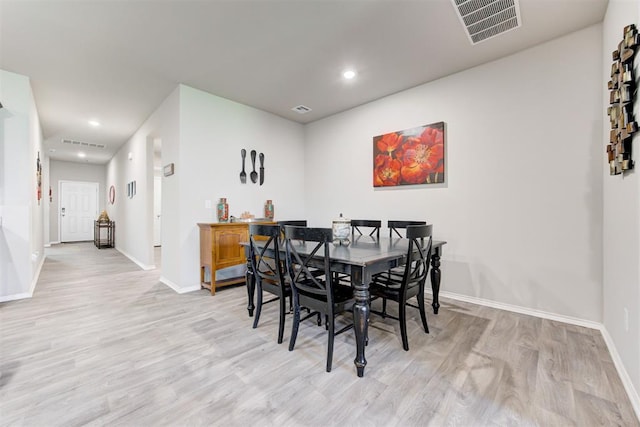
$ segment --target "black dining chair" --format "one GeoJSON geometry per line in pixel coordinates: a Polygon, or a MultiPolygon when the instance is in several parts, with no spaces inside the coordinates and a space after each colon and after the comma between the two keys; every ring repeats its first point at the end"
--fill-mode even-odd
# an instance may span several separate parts
{"type": "Polygon", "coordinates": [[[410,306],[419,309],[425,333],[429,333],[425,310],[424,291],[426,278],[428,274],[432,243],[432,225],[408,225],[406,229],[408,244],[406,262],[401,276],[390,275],[386,272],[374,275],[370,288],[370,292],[373,300],[381,298],[383,302],[382,312],[371,309],[371,313],[385,317],[389,317],[399,321],[402,343],[405,352],[409,349],[407,334],[406,315],[406,307],[410,306]],[[391,315],[386,312],[386,300],[396,301],[399,305],[397,317],[391,315]],[[409,301],[413,297],[417,298],[418,305],[413,305],[409,301]]]}
{"type": "MultiPolygon", "coordinates": [[[[400,232],[400,230],[406,230],[407,227],[413,225],[427,225],[426,221],[408,220],[410,221],[402,220],[390,220],[386,223],[389,229],[389,238],[398,237],[402,238],[404,237],[400,232]]],[[[388,275],[402,276],[403,272],[403,268],[394,268],[387,271],[388,275]]]]}
{"type": "Polygon", "coordinates": [[[403,237],[399,231],[401,229],[405,229],[411,225],[427,225],[426,221],[418,221],[390,220],[386,223],[389,229],[389,236],[390,238],[394,236],[394,232],[397,237],[403,237]]]}
{"type": "Polygon", "coordinates": [[[300,322],[312,316],[325,316],[328,335],[328,341],[326,367],[326,371],[330,372],[332,367],[333,349],[335,336],[353,328],[353,322],[336,331],[335,321],[338,314],[351,310],[355,302],[352,287],[335,284],[330,269],[329,246],[332,242],[332,229],[285,226],[286,263],[292,289],[293,309],[293,319],[289,350],[294,350],[300,322]],[[311,267],[312,260],[316,260],[319,255],[323,261],[323,268],[317,268],[325,273],[321,276],[316,275],[311,267]],[[311,312],[301,319],[301,307],[309,308],[311,312]],[[300,250],[304,247],[304,253],[300,250]]]}
{"type": "MultiPolygon", "coordinates": [[[[380,229],[382,225],[382,220],[374,220],[352,219],[350,222],[351,228],[352,242],[354,242],[361,236],[367,236],[373,238],[379,239],[380,235],[380,229]]],[[[350,275],[348,274],[335,272],[334,277],[336,282],[348,284],[350,283],[350,275]]]]}
{"type": "MultiPolygon", "coordinates": [[[[286,220],[284,221],[278,221],[278,223],[276,223],[280,226],[281,232],[281,237],[283,241],[284,239],[284,228],[289,225],[290,226],[303,227],[307,227],[307,220],[286,220]]],[[[324,271],[321,269],[309,269],[312,271],[317,275],[323,275],[324,271]]]]}
{"type": "Polygon", "coordinates": [[[351,221],[352,241],[355,236],[356,231],[360,235],[365,235],[360,228],[368,229],[368,236],[379,238],[380,234],[380,229],[382,225],[382,221],[378,220],[364,220],[352,219],[351,221]]]}
{"type": "Polygon", "coordinates": [[[260,319],[262,305],[279,300],[279,316],[278,343],[282,343],[287,309],[287,296],[291,300],[291,288],[285,280],[285,264],[281,261],[280,250],[280,227],[277,225],[249,224],[250,261],[256,286],[257,296],[253,328],[257,328],[260,319]],[[263,290],[276,297],[263,302],[263,290]]]}

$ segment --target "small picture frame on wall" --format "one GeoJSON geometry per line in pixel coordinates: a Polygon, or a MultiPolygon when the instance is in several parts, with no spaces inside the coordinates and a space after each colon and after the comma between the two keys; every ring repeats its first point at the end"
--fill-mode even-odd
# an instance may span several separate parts
{"type": "Polygon", "coordinates": [[[136,194],[136,182],[135,180],[130,182],[127,185],[127,194],[128,198],[133,198],[136,194]]]}
{"type": "Polygon", "coordinates": [[[164,165],[163,172],[164,176],[166,177],[170,176],[174,174],[174,163],[170,163],[165,166],[164,165]]]}

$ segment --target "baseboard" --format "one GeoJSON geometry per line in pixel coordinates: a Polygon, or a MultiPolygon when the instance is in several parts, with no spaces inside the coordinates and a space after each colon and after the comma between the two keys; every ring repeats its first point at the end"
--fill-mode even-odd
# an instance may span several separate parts
{"type": "Polygon", "coordinates": [[[43,255],[36,269],[29,292],[30,296],[32,296],[34,292],[42,269],[47,255],[43,255]]]}
{"type": "Polygon", "coordinates": [[[119,252],[137,265],[142,269],[145,270],[152,270],[156,268],[155,265],[148,265],[144,264],[139,261],[134,257],[122,250],[116,247],[115,249],[119,252]]]}
{"type": "Polygon", "coordinates": [[[638,392],[635,388],[625,368],[621,358],[611,337],[606,328],[605,328],[603,324],[600,330],[602,334],[609,351],[627,394],[628,395],[637,418],[640,420],[640,396],[638,392]]]}
{"type": "Polygon", "coordinates": [[[40,261],[38,265],[28,292],[21,293],[12,295],[0,296],[0,302],[5,302],[23,299],[30,298],[32,297],[34,292],[42,269],[46,258],[46,256],[43,256],[40,261]]]}
{"type": "Polygon", "coordinates": [[[0,296],[0,303],[29,298],[33,297],[31,293],[19,293],[21,294],[16,294],[4,296],[0,296]]]}
{"type": "MultiPolygon", "coordinates": [[[[440,292],[438,296],[471,303],[475,304],[518,313],[547,319],[589,328],[600,330],[603,325],[597,322],[582,319],[569,316],[560,315],[548,312],[515,305],[497,302],[495,301],[448,292],[440,292]]],[[[425,289],[426,294],[431,292],[425,289]]]]}
{"type": "Polygon", "coordinates": [[[162,276],[161,276],[159,280],[177,293],[182,294],[190,292],[197,291],[201,289],[201,286],[195,286],[186,288],[182,288],[178,286],[174,283],[166,278],[162,276]]]}
{"type": "MultiPolygon", "coordinates": [[[[640,421],[640,397],[631,380],[613,341],[603,324],[596,322],[557,314],[514,305],[497,302],[485,299],[447,292],[440,292],[439,296],[456,300],[532,316],[579,326],[595,329],[600,331],[606,344],[617,371],[637,417],[640,421]]],[[[425,293],[433,293],[429,290],[425,289],[425,293]]]]}

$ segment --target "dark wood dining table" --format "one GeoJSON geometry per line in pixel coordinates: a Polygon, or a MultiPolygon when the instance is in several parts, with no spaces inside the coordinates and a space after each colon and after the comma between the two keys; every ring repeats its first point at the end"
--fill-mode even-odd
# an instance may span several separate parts
{"type": "MultiPolygon", "coordinates": [[[[357,369],[357,376],[362,377],[367,363],[365,356],[365,346],[368,334],[369,306],[370,296],[369,287],[373,275],[405,264],[409,239],[365,236],[356,236],[349,245],[330,245],[330,260],[332,272],[348,274],[351,279],[351,284],[354,289],[355,303],[353,310],[354,326],[356,341],[356,356],[354,363],[357,369]]],[[[441,276],[440,265],[441,250],[447,241],[434,241],[432,245],[431,262],[431,284],[433,296],[432,307],[436,315],[440,307],[439,300],[439,292],[441,276]]],[[[253,316],[254,304],[255,282],[249,267],[247,273],[248,308],[249,316],[253,316]]],[[[307,254],[306,249],[312,250],[315,244],[311,243],[295,242],[300,245],[296,250],[302,254],[307,254]]],[[[323,253],[319,252],[317,256],[318,262],[317,267],[323,268],[323,253]]],[[[250,259],[248,243],[244,245],[248,260],[250,259]]],[[[256,245],[265,244],[257,240],[256,245]]]]}

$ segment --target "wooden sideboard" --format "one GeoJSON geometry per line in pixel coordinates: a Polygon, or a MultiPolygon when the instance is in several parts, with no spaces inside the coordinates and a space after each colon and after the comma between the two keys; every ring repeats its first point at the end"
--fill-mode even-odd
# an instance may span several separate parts
{"type": "Polygon", "coordinates": [[[216,271],[238,265],[246,265],[245,249],[239,243],[249,241],[248,232],[248,223],[244,222],[236,223],[198,223],[200,244],[200,266],[201,288],[210,289],[212,295],[215,294],[216,288],[245,282],[245,275],[216,281],[216,271]]]}

